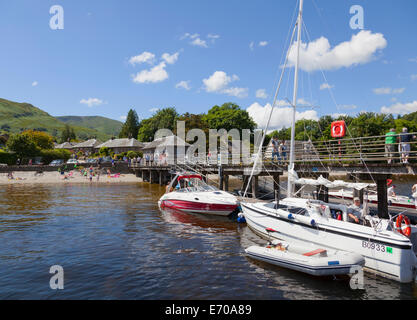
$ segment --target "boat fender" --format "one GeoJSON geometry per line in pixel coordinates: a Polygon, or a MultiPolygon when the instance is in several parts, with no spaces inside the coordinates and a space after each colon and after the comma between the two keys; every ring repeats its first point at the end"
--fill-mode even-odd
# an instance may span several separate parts
{"type": "Polygon", "coordinates": [[[310,223],[312,226],[315,226],[316,224],[315,220],[313,218],[310,223]]]}
{"type": "Polygon", "coordinates": [[[294,218],[294,216],[290,213],[288,216],[289,221],[290,220],[293,220],[294,218]]]}
{"type": "Polygon", "coordinates": [[[240,213],[237,218],[237,222],[240,223],[245,223],[246,221],[245,216],[244,218],[243,214],[240,213]]]}

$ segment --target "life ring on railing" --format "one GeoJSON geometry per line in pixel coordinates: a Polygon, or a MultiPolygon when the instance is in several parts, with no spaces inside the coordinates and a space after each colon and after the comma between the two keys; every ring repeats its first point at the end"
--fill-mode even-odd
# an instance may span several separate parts
{"type": "Polygon", "coordinates": [[[401,215],[398,216],[396,220],[396,230],[402,234],[408,237],[411,235],[411,227],[409,218],[406,216],[401,214],[401,215]],[[401,225],[403,224],[404,221],[405,226],[401,225]]]}

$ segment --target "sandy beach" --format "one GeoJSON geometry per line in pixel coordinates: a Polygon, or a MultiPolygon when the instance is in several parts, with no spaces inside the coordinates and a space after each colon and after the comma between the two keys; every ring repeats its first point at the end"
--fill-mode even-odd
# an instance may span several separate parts
{"type": "Polygon", "coordinates": [[[31,184],[40,183],[45,184],[64,183],[91,184],[104,183],[136,183],[141,182],[141,179],[132,174],[112,174],[109,176],[106,174],[101,174],[98,179],[95,175],[90,182],[89,176],[83,176],[77,171],[72,171],[63,176],[58,172],[45,172],[41,174],[37,174],[33,171],[15,171],[13,174],[13,179],[9,179],[8,173],[0,173],[0,185],[11,184],[31,184]]]}

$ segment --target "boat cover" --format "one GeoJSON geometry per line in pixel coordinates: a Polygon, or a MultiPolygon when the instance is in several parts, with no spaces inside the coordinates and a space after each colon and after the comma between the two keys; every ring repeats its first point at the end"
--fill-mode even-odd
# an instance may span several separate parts
{"type": "Polygon", "coordinates": [[[371,187],[376,187],[376,184],[364,183],[358,183],[348,182],[341,180],[330,181],[321,176],[317,179],[308,179],[302,178],[300,179],[295,171],[291,170],[288,174],[290,175],[290,179],[296,184],[317,186],[322,185],[330,189],[333,188],[350,188],[354,189],[359,190],[365,189],[371,187]]]}

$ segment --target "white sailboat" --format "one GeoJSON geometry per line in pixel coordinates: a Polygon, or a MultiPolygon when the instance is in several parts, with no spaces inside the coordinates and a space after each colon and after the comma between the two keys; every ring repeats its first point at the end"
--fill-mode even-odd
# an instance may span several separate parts
{"type": "MultiPolygon", "coordinates": [[[[410,282],[416,280],[417,256],[417,228],[408,224],[402,225],[402,216],[398,217],[396,225],[392,220],[368,216],[365,209],[362,213],[362,224],[350,223],[347,218],[348,209],[345,205],[337,204],[331,204],[316,200],[297,198],[293,196],[294,184],[300,182],[294,170],[295,115],[297,98],[299,54],[301,39],[303,0],[300,0],[300,4],[297,22],[297,56],[295,67],[291,137],[290,162],[288,168],[288,179],[287,198],[277,202],[268,203],[262,202],[241,202],[242,210],[248,225],[255,233],[267,239],[278,239],[302,245],[307,243],[322,246],[336,250],[344,250],[362,255],[365,259],[365,270],[401,282],[410,282]],[[343,218],[339,220],[334,218],[332,212],[340,212],[343,218]],[[276,232],[268,234],[268,230],[272,229],[276,232]]],[[[310,181],[314,185],[321,184],[325,185],[331,182],[325,179],[310,181]]],[[[366,187],[361,184],[354,184],[353,188],[360,189],[366,187]]],[[[258,164],[256,160],[254,167],[258,164]]]]}

